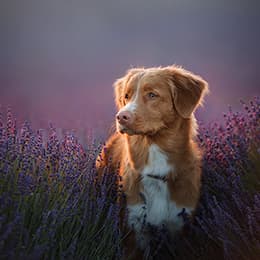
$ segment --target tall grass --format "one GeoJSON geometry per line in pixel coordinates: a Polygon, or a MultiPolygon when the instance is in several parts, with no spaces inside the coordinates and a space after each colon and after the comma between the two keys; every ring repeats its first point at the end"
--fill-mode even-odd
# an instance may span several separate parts
{"type": "MultiPolygon", "coordinates": [[[[64,134],[62,139],[58,138],[55,128],[49,126],[47,139],[44,139],[42,130],[34,130],[27,121],[20,129],[16,127],[15,120],[9,108],[6,116],[0,114],[0,259],[121,259],[123,254],[121,245],[122,235],[119,228],[120,210],[116,197],[122,196],[120,188],[116,184],[118,177],[116,173],[106,173],[101,180],[96,180],[95,159],[100,149],[100,144],[80,144],[77,138],[71,133],[64,134]]],[[[257,97],[248,104],[243,104],[245,112],[235,113],[231,110],[226,114],[224,124],[214,123],[201,126],[198,140],[204,152],[202,193],[200,203],[193,222],[187,222],[184,233],[176,237],[174,241],[169,241],[164,231],[154,230],[155,237],[146,253],[146,258],[193,259],[257,259],[260,254],[260,101],[257,97]]]]}
{"type": "Polygon", "coordinates": [[[41,132],[34,132],[26,122],[18,134],[11,112],[8,111],[6,126],[1,125],[0,136],[0,160],[0,258],[13,259],[29,258],[36,259],[69,259],[73,257],[80,259],[111,259],[120,256],[120,232],[118,226],[119,205],[114,202],[118,192],[115,184],[117,175],[105,174],[103,178],[97,185],[94,160],[98,151],[94,149],[86,153],[73,135],[69,134],[65,135],[62,141],[58,141],[55,130],[50,128],[47,143],[43,142],[41,132]]]}

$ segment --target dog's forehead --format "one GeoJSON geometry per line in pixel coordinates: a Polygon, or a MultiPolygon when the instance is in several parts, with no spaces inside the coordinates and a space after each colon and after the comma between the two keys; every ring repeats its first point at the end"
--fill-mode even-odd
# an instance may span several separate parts
{"type": "Polygon", "coordinates": [[[139,89],[140,90],[144,87],[148,86],[150,87],[154,87],[167,84],[168,80],[167,75],[160,70],[158,69],[147,69],[143,71],[138,73],[131,77],[131,78],[128,82],[127,87],[135,91],[139,89]]]}

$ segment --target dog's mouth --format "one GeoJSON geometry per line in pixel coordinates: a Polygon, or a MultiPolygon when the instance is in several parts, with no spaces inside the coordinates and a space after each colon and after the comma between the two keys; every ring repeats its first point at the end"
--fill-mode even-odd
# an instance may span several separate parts
{"type": "Polygon", "coordinates": [[[129,128],[128,128],[124,126],[119,125],[118,127],[118,131],[122,134],[134,135],[138,134],[138,133],[129,128]]]}
{"type": "Polygon", "coordinates": [[[134,130],[128,126],[117,123],[117,131],[122,134],[133,135],[135,135],[144,134],[138,131],[134,130]]]}
{"type": "Polygon", "coordinates": [[[143,135],[152,136],[156,134],[159,131],[154,129],[152,130],[146,131],[142,131],[134,130],[128,127],[118,124],[117,127],[117,131],[122,134],[126,134],[130,136],[133,135],[143,135]]]}

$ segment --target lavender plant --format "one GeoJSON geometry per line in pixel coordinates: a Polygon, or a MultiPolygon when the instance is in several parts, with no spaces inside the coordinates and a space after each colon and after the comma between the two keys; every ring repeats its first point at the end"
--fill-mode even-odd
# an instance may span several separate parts
{"type": "Polygon", "coordinates": [[[75,257],[79,259],[110,259],[120,257],[120,232],[118,226],[118,216],[120,209],[114,197],[120,196],[119,191],[115,184],[117,175],[106,174],[98,185],[96,180],[95,161],[97,150],[93,149],[86,153],[73,134],[66,134],[62,141],[58,140],[55,129],[50,126],[48,139],[44,142],[42,131],[33,132],[29,123],[25,122],[22,128],[18,131],[10,110],[7,111],[7,124],[3,125],[2,114],[0,122],[0,259],[69,259],[75,257]]]}
{"type": "MultiPolygon", "coordinates": [[[[9,108],[5,120],[0,113],[0,259],[121,259],[123,252],[121,246],[121,233],[119,227],[120,209],[117,198],[122,195],[120,188],[116,185],[118,178],[117,173],[105,173],[102,179],[96,179],[95,158],[101,147],[97,144],[80,144],[77,138],[71,133],[66,133],[61,139],[51,124],[46,137],[43,130],[34,131],[27,121],[19,130],[9,108]]],[[[200,127],[199,142],[204,152],[203,169],[203,181],[201,199],[193,221],[186,220],[185,230],[172,241],[167,237],[167,231],[150,227],[155,237],[145,254],[146,259],[256,259],[260,256],[260,116],[260,99],[256,98],[248,104],[243,103],[244,112],[235,113],[230,108],[222,124],[215,122],[200,127]]]]}
{"type": "Polygon", "coordinates": [[[200,137],[201,146],[204,150],[205,154],[204,159],[204,168],[203,189],[199,212],[196,218],[198,225],[205,234],[211,243],[216,245],[220,249],[224,259],[257,259],[260,255],[260,164],[260,155],[259,151],[260,143],[260,99],[255,97],[255,100],[250,102],[249,106],[242,102],[245,112],[243,113],[236,113],[232,112],[231,108],[225,116],[225,121],[223,125],[215,123],[203,128],[200,137]]]}

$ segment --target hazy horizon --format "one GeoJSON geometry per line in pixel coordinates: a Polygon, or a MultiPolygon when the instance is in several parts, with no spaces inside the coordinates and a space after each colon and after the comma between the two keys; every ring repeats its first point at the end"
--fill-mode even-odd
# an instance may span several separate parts
{"type": "Polygon", "coordinates": [[[43,1],[14,0],[0,2],[0,30],[1,34],[0,53],[0,104],[10,104],[19,118],[32,120],[40,127],[48,121],[53,121],[59,127],[98,127],[112,123],[115,111],[112,83],[130,67],[137,66],[153,66],[177,64],[203,77],[209,82],[211,93],[206,99],[205,106],[197,112],[199,118],[207,121],[221,116],[222,112],[227,111],[228,105],[238,108],[240,99],[246,100],[260,93],[258,83],[260,79],[260,55],[259,4],[255,1],[195,1],[172,1],[168,0],[158,1],[119,1],[47,0],[43,1]]]}

